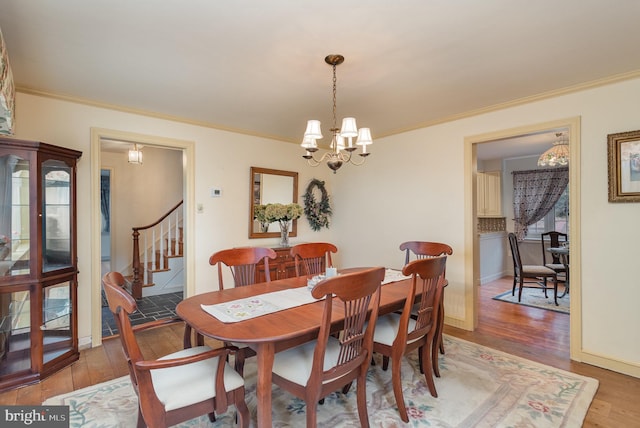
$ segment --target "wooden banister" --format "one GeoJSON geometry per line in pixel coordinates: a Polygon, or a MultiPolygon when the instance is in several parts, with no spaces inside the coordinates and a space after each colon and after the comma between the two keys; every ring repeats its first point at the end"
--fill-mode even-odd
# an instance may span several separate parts
{"type": "Polygon", "coordinates": [[[163,253],[164,243],[165,236],[167,241],[166,250],[167,255],[181,255],[183,246],[180,241],[176,246],[173,242],[172,236],[176,236],[176,241],[179,233],[180,240],[182,239],[182,232],[179,224],[179,216],[175,217],[175,221],[172,226],[170,219],[172,214],[177,213],[183,202],[182,200],[154,222],[145,226],[133,227],[132,240],[133,240],[132,263],[133,278],[131,294],[136,299],[142,298],[142,288],[144,283],[145,271],[151,267],[154,269],[167,268],[167,263],[160,260],[166,260],[163,253]],[[149,247],[146,238],[146,232],[152,229],[151,256],[151,262],[148,262],[149,247]],[[142,253],[144,256],[145,264],[141,260],[140,236],[141,232],[145,233],[145,244],[142,253]],[[163,230],[165,220],[168,220],[168,227],[166,233],[163,230]],[[156,242],[159,242],[161,250],[157,251],[155,249],[156,242]],[[158,238],[155,237],[155,232],[158,226],[160,231],[158,238]]]}

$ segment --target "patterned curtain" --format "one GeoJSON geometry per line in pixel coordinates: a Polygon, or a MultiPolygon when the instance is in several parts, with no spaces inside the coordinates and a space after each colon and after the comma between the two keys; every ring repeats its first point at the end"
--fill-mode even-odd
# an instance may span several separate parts
{"type": "Polygon", "coordinates": [[[560,197],[569,182],[569,171],[568,167],[560,167],[546,169],[519,171],[513,171],[514,195],[513,194],[514,211],[515,233],[519,240],[522,240],[526,234],[528,226],[535,223],[544,217],[553,207],[560,197]]]}

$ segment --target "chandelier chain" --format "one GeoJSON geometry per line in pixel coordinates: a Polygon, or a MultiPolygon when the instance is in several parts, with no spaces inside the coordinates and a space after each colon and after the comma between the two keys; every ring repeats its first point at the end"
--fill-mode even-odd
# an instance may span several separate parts
{"type": "Polygon", "coordinates": [[[337,128],[337,116],[336,112],[337,96],[337,89],[336,64],[332,64],[333,70],[333,127],[332,131],[334,131],[337,128]]]}

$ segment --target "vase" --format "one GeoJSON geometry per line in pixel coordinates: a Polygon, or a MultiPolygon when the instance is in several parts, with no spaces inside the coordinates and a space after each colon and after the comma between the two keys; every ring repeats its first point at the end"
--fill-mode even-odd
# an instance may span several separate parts
{"type": "Polygon", "coordinates": [[[280,223],[281,233],[281,237],[280,246],[283,247],[289,247],[289,222],[282,222],[280,223]]]}

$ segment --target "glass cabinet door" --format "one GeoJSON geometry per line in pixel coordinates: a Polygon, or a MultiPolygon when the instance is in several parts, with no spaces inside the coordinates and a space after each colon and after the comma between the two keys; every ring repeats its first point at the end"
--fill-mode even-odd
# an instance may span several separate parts
{"type": "Polygon", "coordinates": [[[0,276],[29,275],[30,262],[30,221],[29,160],[21,158],[15,155],[0,156],[0,276]]]}
{"type": "Polygon", "coordinates": [[[43,272],[50,271],[71,266],[71,200],[70,193],[71,167],[63,162],[55,160],[48,160],[43,163],[42,171],[43,183],[43,216],[42,220],[43,236],[43,248],[42,252],[43,264],[43,272]]]}

